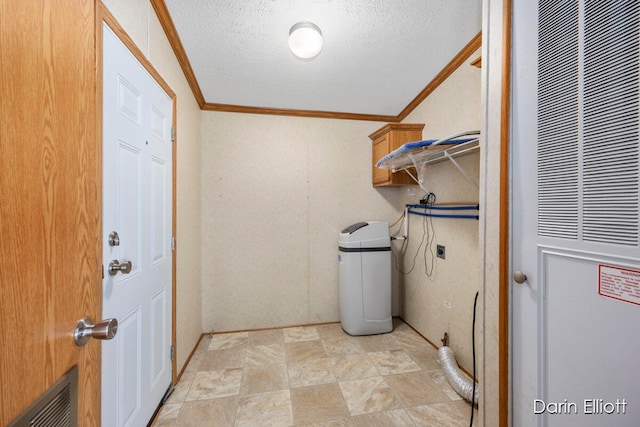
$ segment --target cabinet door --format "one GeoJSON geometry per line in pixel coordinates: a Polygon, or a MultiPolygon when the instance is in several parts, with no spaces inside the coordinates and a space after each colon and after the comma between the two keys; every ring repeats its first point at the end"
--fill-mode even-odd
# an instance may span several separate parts
{"type": "Polygon", "coordinates": [[[374,186],[387,185],[391,183],[392,172],[388,170],[377,168],[376,164],[378,160],[390,152],[389,140],[389,136],[388,134],[373,141],[372,170],[372,181],[374,186]]]}
{"type": "Polygon", "coordinates": [[[372,182],[374,187],[383,186],[408,185],[416,185],[415,181],[404,171],[393,173],[390,171],[378,168],[375,165],[381,158],[398,148],[407,142],[418,141],[422,139],[422,130],[425,124],[417,124],[393,123],[384,126],[373,133],[369,136],[372,141],[372,182]]]}

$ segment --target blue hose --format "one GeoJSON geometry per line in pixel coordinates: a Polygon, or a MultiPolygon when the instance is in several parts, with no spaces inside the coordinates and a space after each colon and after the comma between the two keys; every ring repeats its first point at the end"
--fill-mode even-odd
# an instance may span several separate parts
{"type": "Polygon", "coordinates": [[[419,204],[407,204],[406,207],[410,208],[418,208],[436,210],[479,210],[479,204],[473,205],[469,205],[463,206],[465,205],[457,206],[459,205],[449,206],[438,206],[419,204]]]}
{"type": "Polygon", "coordinates": [[[436,214],[423,212],[419,212],[413,211],[409,208],[408,213],[410,214],[428,217],[448,218],[459,219],[474,219],[479,220],[479,215],[458,215],[450,214],[452,215],[440,214],[436,214]]]}

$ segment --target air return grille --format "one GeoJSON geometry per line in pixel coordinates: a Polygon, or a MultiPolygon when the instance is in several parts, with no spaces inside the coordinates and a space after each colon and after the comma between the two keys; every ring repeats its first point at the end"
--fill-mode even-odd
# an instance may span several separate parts
{"type": "Polygon", "coordinates": [[[576,112],[578,107],[578,58],[577,54],[578,40],[578,7],[576,1],[559,1],[540,1],[539,6],[539,35],[538,48],[539,52],[538,77],[538,213],[539,235],[576,239],[578,235],[578,123],[576,112]]]}
{"type": "Polygon", "coordinates": [[[16,419],[7,427],[77,427],[77,396],[78,374],[76,365],[61,378],[48,390],[41,396],[24,412],[16,419]]]}
{"type": "Polygon", "coordinates": [[[639,131],[638,127],[639,53],[638,0],[630,1],[585,2],[584,83],[584,152],[583,156],[584,172],[583,179],[584,195],[583,240],[633,245],[638,244],[638,149],[639,131]]]}
{"type": "Polygon", "coordinates": [[[639,210],[639,119],[639,90],[640,4],[637,0],[601,1],[543,1],[539,1],[538,86],[538,232],[540,236],[638,246],[639,210]]]}
{"type": "Polygon", "coordinates": [[[70,408],[71,394],[71,389],[70,384],[67,384],[48,404],[31,419],[29,425],[31,427],[50,427],[54,426],[59,427],[71,427],[71,417],[68,408],[70,408]]]}

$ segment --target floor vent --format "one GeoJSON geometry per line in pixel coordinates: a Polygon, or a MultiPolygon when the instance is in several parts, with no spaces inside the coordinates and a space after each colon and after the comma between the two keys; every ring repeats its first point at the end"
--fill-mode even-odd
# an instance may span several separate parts
{"type": "Polygon", "coordinates": [[[78,381],[77,366],[75,366],[68,372],[30,406],[27,410],[11,423],[7,427],[77,427],[77,387],[78,381]]]}

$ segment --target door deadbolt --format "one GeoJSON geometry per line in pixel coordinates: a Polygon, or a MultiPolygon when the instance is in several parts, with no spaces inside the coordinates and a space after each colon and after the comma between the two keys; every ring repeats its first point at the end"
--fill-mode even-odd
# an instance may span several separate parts
{"type": "Polygon", "coordinates": [[[130,274],[132,267],[131,261],[125,261],[121,263],[117,260],[112,260],[109,264],[108,272],[110,276],[115,276],[118,272],[122,272],[124,274],[130,274]]]}
{"type": "Polygon", "coordinates": [[[96,324],[93,324],[93,319],[86,317],[79,320],[74,333],[74,340],[77,346],[85,346],[92,337],[101,340],[110,340],[114,338],[117,332],[118,326],[118,321],[114,318],[106,319],[96,324]]]}
{"type": "Polygon", "coordinates": [[[120,245],[120,241],[118,233],[116,231],[112,231],[109,235],[108,238],[108,242],[110,247],[118,246],[120,245]]]}

